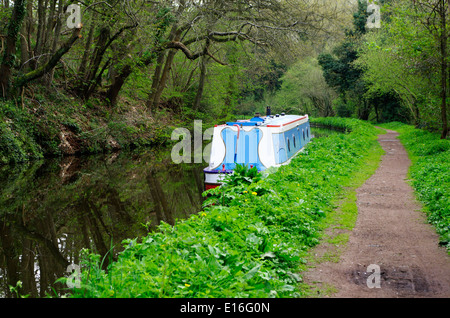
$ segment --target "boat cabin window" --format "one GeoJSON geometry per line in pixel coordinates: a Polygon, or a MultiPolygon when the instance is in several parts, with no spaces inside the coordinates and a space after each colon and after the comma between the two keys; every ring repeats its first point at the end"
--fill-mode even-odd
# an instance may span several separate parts
{"type": "Polygon", "coordinates": [[[290,151],[290,141],[288,137],[287,139],[287,143],[288,151],[290,151]]]}
{"type": "Polygon", "coordinates": [[[296,146],[296,142],[295,135],[293,135],[293,139],[294,149],[296,146]]]}
{"type": "Polygon", "coordinates": [[[306,131],[302,130],[303,136],[303,140],[305,140],[305,132],[306,131]]]}

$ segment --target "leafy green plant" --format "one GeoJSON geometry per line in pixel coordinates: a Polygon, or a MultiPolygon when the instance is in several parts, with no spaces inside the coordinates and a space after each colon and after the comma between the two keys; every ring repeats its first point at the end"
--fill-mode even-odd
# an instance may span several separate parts
{"type": "MultiPolygon", "coordinates": [[[[258,183],[262,178],[262,174],[258,171],[256,167],[249,168],[247,165],[236,164],[233,173],[225,175],[222,185],[218,188],[211,189],[204,192],[203,196],[207,198],[202,206],[206,207],[218,203],[222,205],[228,205],[239,196],[244,193],[248,193],[248,186],[253,183],[258,183]]],[[[266,193],[266,190],[260,186],[257,186],[254,191],[259,190],[256,192],[260,194],[266,193]]]]}
{"type": "Polygon", "coordinates": [[[10,284],[9,288],[11,293],[15,294],[15,297],[18,298],[28,298],[28,295],[22,295],[20,289],[21,291],[23,284],[21,280],[17,281],[16,286],[11,286],[10,284]]]}
{"type": "Polygon", "coordinates": [[[17,107],[11,102],[1,103],[0,112],[0,164],[13,163],[19,163],[27,161],[27,160],[41,158],[43,155],[43,150],[33,137],[35,133],[35,126],[31,118],[27,112],[17,107]]]}
{"type": "Polygon", "coordinates": [[[257,182],[261,179],[261,175],[258,171],[256,167],[252,167],[250,168],[246,165],[236,164],[234,171],[234,173],[227,175],[224,179],[224,183],[229,186],[248,185],[253,182],[257,182]]]}

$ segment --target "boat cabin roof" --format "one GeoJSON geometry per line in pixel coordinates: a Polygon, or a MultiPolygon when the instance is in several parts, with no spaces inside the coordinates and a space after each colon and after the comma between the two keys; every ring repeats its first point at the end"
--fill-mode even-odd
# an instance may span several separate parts
{"type": "Polygon", "coordinates": [[[256,116],[251,119],[247,120],[240,120],[233,122],[227,122],[226,125],[229,126],[236,126],[234,125],[243,126],[264,126],[273,127],[286,125],[295,121],[306,118],[306,116],[290,115],[278,114],[276,115],[266,116],[262,117],[256,116]]]}

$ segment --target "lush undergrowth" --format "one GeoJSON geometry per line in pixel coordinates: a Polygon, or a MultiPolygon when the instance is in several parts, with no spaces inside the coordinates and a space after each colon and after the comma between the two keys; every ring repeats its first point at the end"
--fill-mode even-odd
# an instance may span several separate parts
{"type": "Polygon", "coordinates": [[[346,185],[350,183],[356,171],[363,166],[369,151],[376,142],[377,130],[372,125],[353,119],[315,119],[315,121],[347,128],[350,133],[315,139],[287,165],[261,179],[250,172],[242,172],[247,177],[233,176],[228,185],[210,191],[203,210],[186,220],[179,221],[173,226],[162,223],[156,232],[149,233],[146,237],[131,239],[124,242],[125,249],[115,262],[111,262],[106,271],[101,269],[103,260],[99,256],[86,251],[81,272],[81,286],[70,291],[73,297],[283,297],[301,297],[304,293],[298,268],[305,262],[307,253],[312,247],[318,244],[325,221],[334,211],[336,200],[346,185]]]}
{"type": "Polygon", "coordinates": [[[412,182],[411,183],[417,194],[418,198],[424,205],[429,222],[435,226],[437,232],[440,236],[440,244],[446,247],[450,254],[450,140],[441,140],[440,135],[417,129],[412,126],[395,122],[381,126],[400,132],[399,138],[405,147],[412,162],[412,165],[409,172],[412,182]]]}

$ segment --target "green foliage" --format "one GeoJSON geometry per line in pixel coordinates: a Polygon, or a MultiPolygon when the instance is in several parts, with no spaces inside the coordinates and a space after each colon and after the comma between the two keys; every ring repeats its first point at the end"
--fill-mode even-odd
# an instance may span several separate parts
{"type": "Polygon", "coordinates": [[[28,298],[28,295],[22,295],[20,290],[23,286],[23,285],[22,281],[18,280],[16,284],[16,286],[9,286],[10,292],[15,295],[16,298],[28,298]]]}
{"type": "Polygon", "coordinates": [[[371,95],[367,98],[370,103],[376,106],[376,119],[378,123],[387,122],[399,121],[402,122],[409,122],[411,117],[410,114],[404,106],[402,105],[400,97],[396,93],[392,92],[381,93],[376,93],[371,95]]]}
{"type": "MultiPolygon", "coordinates": [[[[7,31],[7,36],[13,39],[17,39],[21,25],[25,15],[25,0],[17,0],[14,4],[13,12],[9,20],[7,31]]],[[[0,58],[0,64],[5,65],[11,68],[14,66],[15,58],[14,51],[9,48],[4,49],[2,41],[2,55],[0,58]]],[[[2,97],[5,97],[2,91],[2,97]]]]}
{"type": "Polygon", "coordinates": [[[13,102],[0,102],[0,164],[25,162],[30,159],[42,158],[43,154],[43,150],[36,142],[33,137],[35,127],[31,121],[31,117],[24,111],[16,107],[13,102]]]}
{"type": "Polygon", "coordinates": [[[12,7],[5,8],[5,6],[1,6],[3,7],[0,7],[0,31],[2,34],[6,34],[8,23],[8,21],[11,15],[12,11],[12,7]]]}
{"type": "Polygon", "coordinates": [[[228,180],[235,185],[223,186],[211,193],[216,196],[229,195],[226,201],[218,201],[186,220],[177,222],[173,227],[164,223],[155,231],[144,237],[124,241],[124,250],[106,271],[101,269],[101,259],[94,254],[86,254],[82,266],[81,288],[70,291],[73,297],[291,297],[300,297],[304,291],[299,288],[300,276],[297,269],[304,262],[307,251],[319,242],[321,224],[333,210],[333,202],[364,161],[370,148],[376,141],[376,129],[370,125],[356,120],[336,119],[327,123],[349,128],[352,132],[313,140],[289,165],[282,166],[275,172],[262,179],[251,169],[239,167],[239,173],[228,180]]]}
{"type": "Polygon", "coordinates": [[[341,97],[339,97],[333,101],[333,107],[335,110],[337,116],[339,117],[348,118],[352,117],[354,111],[352,106],[347,102],[346,104],[341,97]]]}
{"type": "Polygon", "coordinates": [[[393,120],[412,123],[419,127],[425,127],[430,130],[436,130],[441,128],[440,109],[441,98],[440,83],[440,68],[439,43],[438,36],[432,32],[439,32],[440,26],[436,25],[437,20],[428,18],[429,12],[418,4],[410,1],[393,1],[383,7],[383,23],[381,29],[365,34],[359,48],[359,57],[354,64],[363,71],[363,79],[367,85],[366,98],[378,100],[381,122],[385,122],[393,120]],[[388,103],[379,100],[380,96],[393,96],[388,103]]]}
{"type": "Polygon", "coordinates": [[[349,30],[346,32],[350,35],[361,35],[366,33],[366,23],[368,16],[367,8],[368,4],[368,1],[364,0],[363,1],[359,0],[357,1],[358,9],[353,15],[353,22],[354,30],[349,30]]]}
{"type": "Polygon", "coordinates": [[[283,112],[290,113],[306,113],[315,116],[325,117],[334,114],[331,108],[333,99],[336,95],[333,90],[329,87],[325,81],[322,70],[315,58],[307,58],[292,65],[280,79],[282,83],[280,88],[276,91],[273,97],[266,100],[266,103],[271,106],[273,113],[279,113],[283,112]]]}
{"type": "MultiPolygon", "coordinates": [[[[249,168],[248,166],[237,164],[232,174],[228,174],[224,177],[224,181],[221,187],[208,190],[203,193],[203,196],[207,198],[202,206],[206,207],[218,204],[225,205],[229,205],[236,197],[248,192],[247,188],[250,184],[259,182],[262,178],[262,174],[258,171],[256,167],[249,168]]],[[[268,191],[256,186],[255,190],[259,190],[256,193],[260,195],[264,194],[268,191]]]]}
{"type": "Polygon", "coordinates": [[[146,113],[148,109],[136,106],[131,110],[127,108],[116,110],[112,110],[104,106],[101,101],[94,99],[83,105],[64,95],[57,94],[48,96],[48,92],[37,90],[34,100],[23,99],[23,107],[12,101],[0,102],[0,164],[23,162],[47,156],[58,156],[67,154],[61,146],[63,133],[67,140],[76,152],[84,154],[99,153],[120,149],[132,149],[165,144],[169,140],[173,127],[164,121],[156,121],[146,113]]]}
{"type": "Polygon", "coordinates": [[[450,150],[450,140],[441,140],[439,135],[432,133],[403,124],[397,122],[382,126],[387,128],[396,130],[400,133],[399,137],[408,152],[413,163],[409,172],[412,179],[411,183],[415,190],[419,199],[424,205],[428,217],[428,221],[433,224],[440,237],[440,243],[447,248],[450,254],[450,150]]]}
{"type": "Polygon", "coordinates": [[[287,70],[287,66],[274,60],[271,60],[266,63],[265,67],[261,70],[257,77],[252,79],[252,85],[245,87],[241,94],[244,96],[248,95],[252,96],[255,102],[260,102],[264,100],[267,94],[273,94],[281,88],[283,82],[282,78],[287,70]]]}
{"type": "Polygon", "coordinates": [[[325,51],[318,56],[319,63],[323,70],[323,75],[328,85],[333,88],[339,93],[339,97],[334,100],[334,110],[337,115],[343,117],[353,117],[380,122],[398,121],[405,122],[412,122],[417,125],[426,125],[430,130],[439,126],[439,78],[436,71],[437,49],[432,37],[420,21],[419,16],[423,16],[424,12],[414,11],[412,2],[402,1],[379,1],[383,12],[382,28],[373,30],[366,29],[367,14],[367,1],[358,1],[357,11],[353,14],[353,28],[346,31],[346,38],[329,52],[325,51]]]}
{"type": "Polygon", "coordinates": [[[333,49],[332,54],[324,53],[320,54],[318,58],[319,65],[323,68],[324,76],[327,83],[332,87],[337,89],[340,94],[347,94],[352,91],[361,92],[364,85],[361,81],[362,71],[354,66],[353,62],[357,59],[358,55],[357,49],[359,44],[360,37],[366,33],[365,25],[368,17],[367,8],[367,1],[358,0],[358,10],[354,13],[353,26],[355,28],[346,31],[347,36],[344,41],[333,49]]]}
{"type": "Polygon", "coordinates": [[[225,184],[230,186],[247,185],[253,182],[258,182],[261,178],[261,176],[256,167],[253,167],[249,168],[248,166],[244,165],[236,164],[236,166],[234,170],[234,173],[226,176],[224,182],[225,184]]]}
{"type": "Polygon", "coordinates": [[[361,69],[354,65],[354,61],[358,59],[358,48],[361,37],[366,33],[365,22],[367,19],[367,1],[358,1],[358,9],[354,16],[354,29],[346,31],[346,38],[329,53],[323,53],[318,56],[318,62],[323,70],[323,75],[327,84],[339,93],[342,102],[336,112],[346,116],[350,109],[361,119],[368,120],[370,112],[370,107],[363,98],[367,88],[365,83],[362,77],[363,73],[361,69]],[[356,104],[357,107],[350,107],[351,104],[356,104]]]}
{"type": "Polygon", "coordinates": [[[338,89],[339,92],[343,94],[348,91],[357,89],[360,85],[359,81],[362,73],[361,70],[353,66],[353,61],[357,59],[356,44],[350,38],[348,41],[344,42],[339,46],[334,49],[333,54],[323,54],[319,56],[318,60],[324,71],[324,75],[325,79],[330,86],[338,89]]]}

